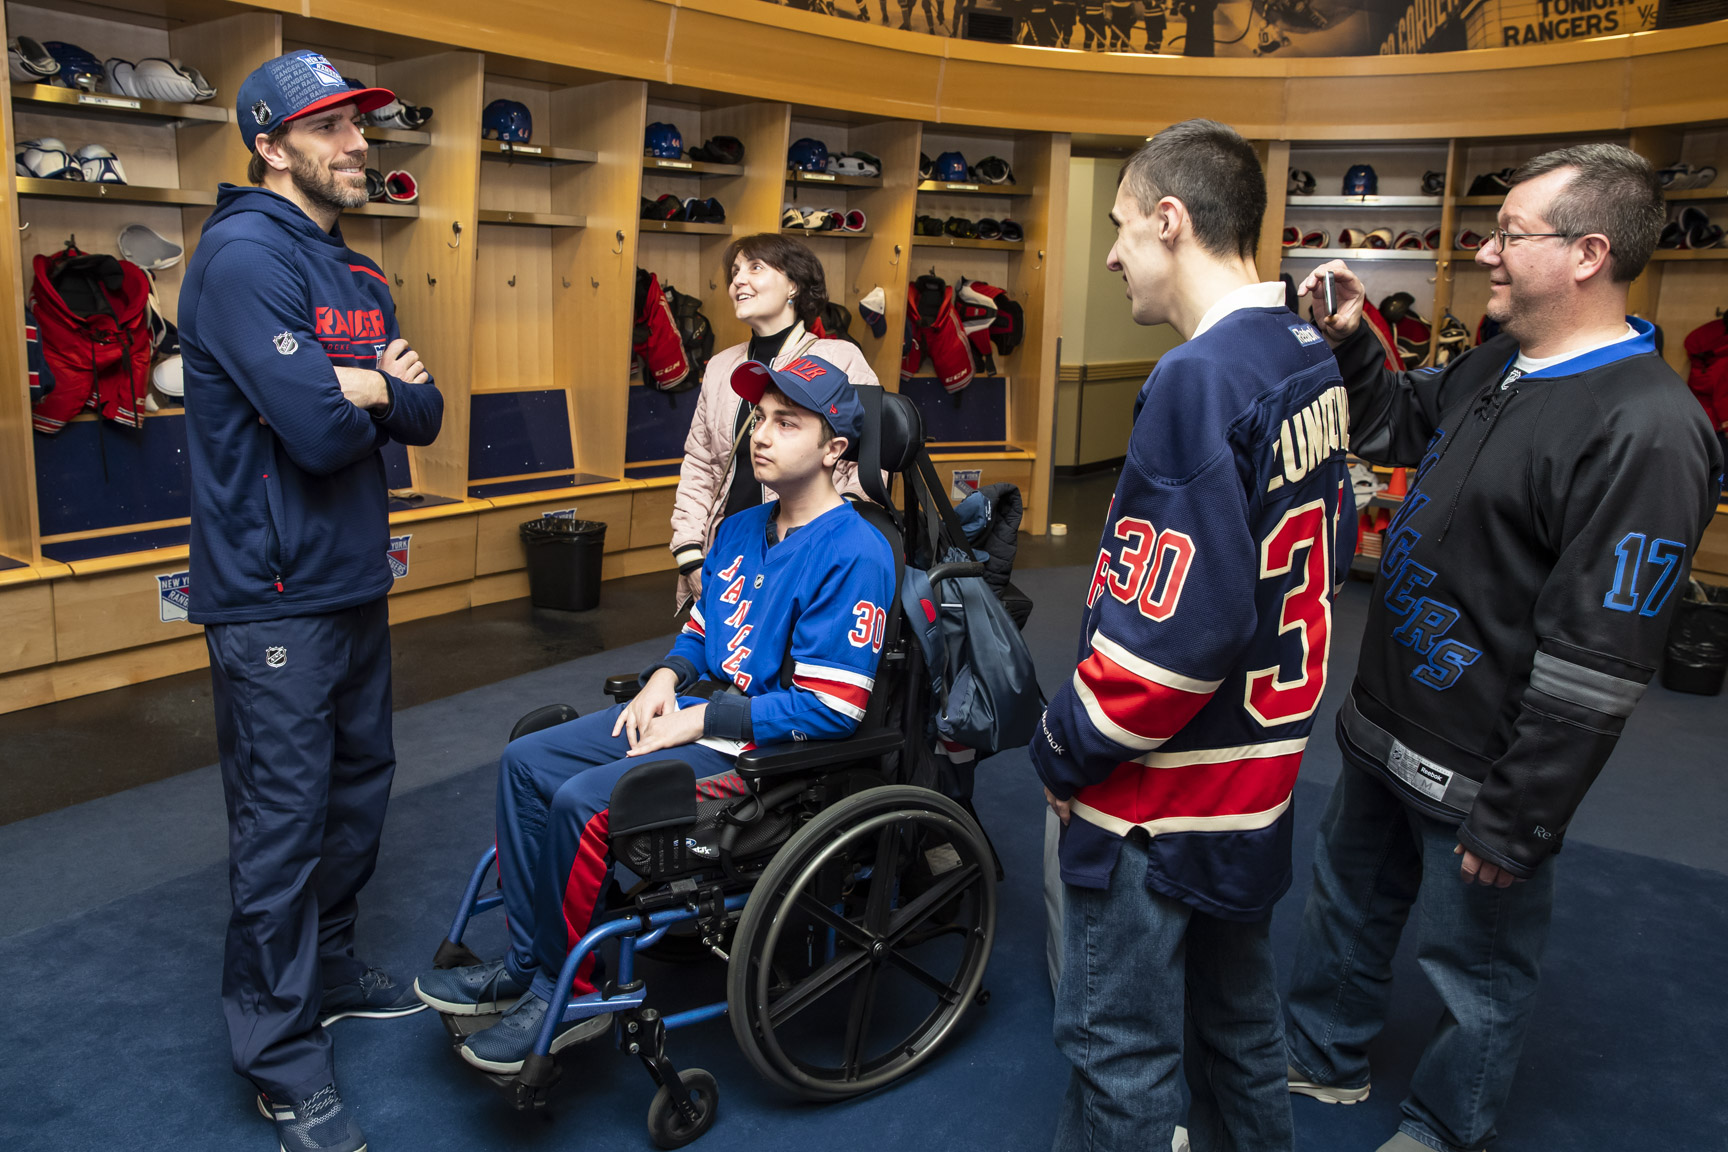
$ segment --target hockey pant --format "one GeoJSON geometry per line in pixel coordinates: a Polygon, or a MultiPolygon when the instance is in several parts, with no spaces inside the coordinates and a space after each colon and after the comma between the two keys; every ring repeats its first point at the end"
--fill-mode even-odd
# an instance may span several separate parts
{"type": "MultiPolygon", "coordinates": [[[[610,794],[621,777],[631,768],[661,760],[683,760],[695,770],[699,799],[744,793],[746,787],[733,770],[734,756],[696,743],[670,748],[641,757],[627,757],[628,739],[611,732],[625,705],[621,705],[513,740],[501,756],[496,810],[498,862],[509,932],[508,967],[518,976],[531,977],[534,994],[551,1003],[556,979],[571,948],[596,923],[596,912],[611,870],[608,825],[610,794]]],[[[570,991],[574,997],[594,991],[594,954],[580,964],[570,991]]],[[[680,698],[680,707],[705,703],[697,698],[680,698]]]]}
{"type": "Polygon", "coordinates": [[[335,1080],[331,1039],[319,1023],[324,989],[358,980],[364,967],[353,954],[356,896],[373,872],[395,766],[392,733],[390,642],[386,601],[382,599],[333,613],[207,627],[219,754],[228,817],[232,908],[225,944],[222,996],[235,1069],[277,1099],[301,1099],[335,1080]]]}

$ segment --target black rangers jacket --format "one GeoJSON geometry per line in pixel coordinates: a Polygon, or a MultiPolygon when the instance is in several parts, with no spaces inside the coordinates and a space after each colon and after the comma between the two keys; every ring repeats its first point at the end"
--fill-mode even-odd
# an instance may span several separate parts
{"type": "Polygon", "coordinates": [[[1393,373],[1365,324],[1335,351],[1350,398],[1352,452],[1375,464],[1418,467],[1415,483],[1387,530],[1355,683],[1337,721],[1341,747],[1354,764],[1382,774],[1410,805],[1436,818],[1459,821],[1463,846],[1520,877],[1527,877],[1560,846],[1576,807],[1602,767],[1659,661],[1673,607],[1720,491],[1723,461],[1716,439],[1686,386],[1655,352],[1651,325],[1632,319],[1638,336],[1508,381],[1518,346],[1500,335],[1440,368],[1393,373]]]}

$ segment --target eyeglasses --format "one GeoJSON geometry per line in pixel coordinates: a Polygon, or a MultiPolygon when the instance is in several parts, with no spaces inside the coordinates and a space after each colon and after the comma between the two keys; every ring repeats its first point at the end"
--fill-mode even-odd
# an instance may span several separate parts
{"type": "Polygon", "coordinates": [[[1580,238],[1576,234],[1561,232],[1539,233],[1520,233],[1510,232],[1504,229],[1496,228],[1490,231],[1481,243],[1480,248],[1486,248],[1492,244],[1497,244],[1503,251],[1511,242],[1536,238],[1565,238],[1569,240],[1580,238]]]}

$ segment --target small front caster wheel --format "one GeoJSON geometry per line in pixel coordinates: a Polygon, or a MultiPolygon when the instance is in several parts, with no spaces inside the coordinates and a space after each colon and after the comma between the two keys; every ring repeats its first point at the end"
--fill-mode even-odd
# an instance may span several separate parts
{"type": "Polygon", "coordinates": [[[705,1070],[692,1068],[681,1071],[679,1075],[689,1093],[696,1115],[693,1121],[684,1116],[673,1103],[670,1088],[662,1086],[657,1092],[651,1104],[647,1119],[649,1133],[656,1146],[663,1149],[681,1148],[703,1135],[714,1123],[718,1100],[718,1087],[715,1078],[705,1070]]]}

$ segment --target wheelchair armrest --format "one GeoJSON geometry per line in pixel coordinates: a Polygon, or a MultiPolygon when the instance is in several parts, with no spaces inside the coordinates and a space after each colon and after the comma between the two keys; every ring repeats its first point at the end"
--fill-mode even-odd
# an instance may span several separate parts
{"type": "Polygon", "coordinates": [[[971,561],[952,561],[932,565],[925,574],[933,586],[944,580],[969,577],[982,577],[986,570],[984,563],[971,561]]]}
{"type": "Polygon", "coordinates": [[[638,673],[634,673],[611,675],[605,678],[603,689],[604,693],[618,703],[624,703],[634,698],[641,690],[638,673]]]}
{"type": "Polygon", "coordinates": [[[857,732],[845,739],[830,741],[799,741],[763,746],[744,751],[737,756],[736,766],[741,776],[747,780],[807,772],[898,752],[903,748],[903,735],[897,730],[877,729],[857,732]]]}

